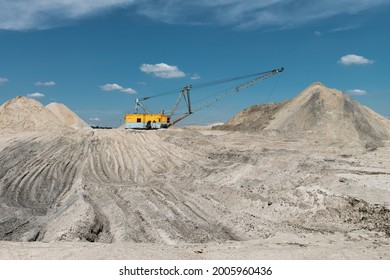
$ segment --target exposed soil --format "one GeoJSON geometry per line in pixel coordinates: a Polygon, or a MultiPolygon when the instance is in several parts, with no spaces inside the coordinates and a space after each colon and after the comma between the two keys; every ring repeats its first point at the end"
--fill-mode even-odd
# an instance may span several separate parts
{"type": "Polygon", "coordinates": [[[289,102],[284,102],[282,103],[273,103],[257,105],[254,105],[240,112],[224,124],[220,125],[213,126],[212,129],[217,130],[247,131],[254,132],[258,132],[264,130],[269,124],[272,119],[274,119],[274,115],[289,102]]]}
{"type": "MultiPolygon", "coordinates": [[[[0,241],[0,258],[100,258],[138,258],[322,258],[389,259],[390,223],[390,145],[386,137],[388,123],[378,115],[343,96],[343,118],[352,120],[354,132],[345,132],[356,145],[340,145],[346,138],[341,137],[339,142],[318,141],[316,137],[297,138],[289,133],[288,128],[297,129],[298,120],[320,108],[328,108],[328,96],[311,89],[311,96],[300,95],[292,101],[281,105],[274,104],[247,111],[266,113],[265,117],[259,116],[266,124],[261,132],[248,129],[236,119],[230,123],[237,131],[173,127],[166,130],[140,131],[119,129],[105,130],[73,129],[63,121],[49,120],[58,128],[43,130],[38,118],[32,121],[36,127],[19,125],[14,129],[3,125],[0,143],[0,241]],[[297,99],[304,99],[315,106],[308,111],[301,106],[294,119],[285,115],[294,108],[297,99]],[[17,247],[14,242],[34,241],[36,245],[24,245],[17,247]],[[372,141],[379,145],[370,150],[364,144],[372,141]],[[46,242],[62,242],[52,248],[46,242]],[[86,245],[80,241],[97,244],[86,245]]],[[[43,114],[60,120],[46,108],[28,100],[28,105],[13,105],[26,111],[37,108],[37,117],[43,114]]],[[[309,120],[302,128],[301,133],[317,126],[309,120]]],[[[0,109],[0,117],[11,111],[4,105],[0,109]]],[[[325,130],[330,129],[325,122],[320,124],[325,130]]]]}
{"type": "Polygon", "coordinates": [[[230,129],[242,131],[262,131],[266,134],[274,133],[286,135],[291,138],[321,142],[332,145],[336,144],[352,146],[362,146],[368,149],[374,149],[382,145],[386,141],[390,140],[390,121],[357,102],[347,95],[335,89],[330,89],[319,83],[314,83],[303,91],[289,102],[278,104],[255,105],[239,113],[231,119],[224,125],[215,127],[215,129],[230,129]]]}

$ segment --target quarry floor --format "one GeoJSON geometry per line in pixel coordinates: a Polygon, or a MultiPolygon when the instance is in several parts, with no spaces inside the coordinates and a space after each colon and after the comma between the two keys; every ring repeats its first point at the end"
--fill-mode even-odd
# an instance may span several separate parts
{"type": "Polygon", "coordinates": [[[0,138],[0,241],[0,259],[390,259],[390,144],[385,142],[383,147],[368,148],[355,143],[323,142],[319,139],[306,139],[299,137],[285,137],[277,133],[255,133],[220,131],[197,127],[180,127],[172,129],[148,131],[109,130],[64,131],[20,133],[4,133],[0,138]]]}

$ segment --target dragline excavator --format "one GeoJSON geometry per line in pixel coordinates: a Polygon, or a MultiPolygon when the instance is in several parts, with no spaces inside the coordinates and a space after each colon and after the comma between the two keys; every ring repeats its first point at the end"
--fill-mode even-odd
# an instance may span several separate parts
{"type": "Polygon", "coordinates": [[[186,86],[180,90],[178,98],[171,111],[170,114],[165,114],[163,110],[161,113],[150,113],[147,109],[145,105],[141,102],[156,97],[160,97],[173,92],[169,92],[163,93],[148,97],[138,98],[134,101],[136,102],[134,113],[125,114],[125,128],[130,129],[152,129],[167,128],[175,124],[194,113],[210,106],[251,86],[260,81],[268,78],[276,74],[284,71],[284,68],[279,68],[273,70],[249,75],[226,79],[190,85],[186,86]],[[191,109],[190,90],[192,89],[210,86],[230,82],[246,78],[252,78],[251,80],[224,91],[223,93],[215,98],[211,101],[204,104],[195,110],[191,109]],[[183,99],[186,107],[186,112],[174,120],[171,118],[174,116],[179,105],[183,99]]]}

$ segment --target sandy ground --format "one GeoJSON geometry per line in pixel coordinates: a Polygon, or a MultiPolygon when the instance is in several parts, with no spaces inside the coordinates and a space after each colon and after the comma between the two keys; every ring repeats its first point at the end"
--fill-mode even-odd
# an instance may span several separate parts
{"type": "Polygon", "coordinates": [[[283,234],[264,240],[254,240],[242,242],[228,241],[221,244],[212,243],[202,244],[172,245],[140,243],[82,243],[60,242],[47,243],[37,242],[31,243],[9,242],[0,242],[0,259],[14,260],[23,259],[48,260],[116,260],[131,259],[154,260],[174,260],[178,259],[191,260],[203,259],[208,260],[234,259],[253,260],[330,260],[390,260],[390,243],[385,240],[381,240],[372,236],[366,232],[355,232],[349,237],[342,234],[302,236],[301,237],[283,234]]]}
{"type": "Polygon", "coordinates": [[[19,96],[0,106],[0,259],[390,259],[390,121],[377,114],[339,91],[314,83],[291,101],[280,104],[257,105],[245,110],[217,129],[210,127],[174,127],[163,130],[140,131],[120,129],[93,130],[68,108],[61,104],[51,104],[46,107],[34,100],[19,96]]]}
{"type": "Polygon", "coordinates": [[[351,147],[338,143],[333,145],[300,141],[278,135],[224,131],[196,128],[175,128],[167,130],[146,131],[111,130],[67,131],[60,133],[32,133],[2,135],[0,143],[1,186],[0,231],[0,259],[390,259],[390,228],[389,224],[390,180],[390,145],[368,151],[363,147],[351,147]]]}

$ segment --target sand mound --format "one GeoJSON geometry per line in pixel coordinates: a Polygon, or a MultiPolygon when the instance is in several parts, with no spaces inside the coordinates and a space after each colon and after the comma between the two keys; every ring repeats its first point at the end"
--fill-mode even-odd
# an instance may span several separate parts
{"type": "Polygon", "coordinates": [[[8,101],[1,106],[0,107],[0,129],[12,131],[39,131],[56,129],[60,129],[64,127],[60,120],[48,109],[36,100],[20,96],[8,101]]]}
{"type": "MultiPolygon", "coordinates": [[[[9,121],[5,127],[26,126],[26,119],[37,128],[63,127],[61,131],[51,129],[46,133],[15,133],[10,141],[0,139],[0,241],[82,241],[116,243],[148,243],[180,246],[190,244],[249,242],[260,239],[265,244],[278,235],[302,237],[301,241],[291,238],[283,238],[285,244],[305,249],[308,235],[316,251],[322,252],[323,248],[314,241],[328,237],[331,243],[336,234],[346,242],[354,245],[360,240],[370,241],[371,253],[379,246],[388,246],[390,233],[389,187],[390,163],[390,147],[379,147],[376,153],[361,153],[361,149],[339,149],[322,142],[311,144],[303,137],[294,141],[239,132],[230,133],[183,128],[150,131],[109,129],[83,131],[68,128],[47,108],[33,100],[19,97],[4,104],[0,109],[1,122],[9,121]]],[[[270,127],[294,134],[312,131],[329,137],[329,130],[338,121],[340,134],[343,127],[358,133],[366,132],[371,137],[386,137],[388,121],[335,90],[324,91],[322,85],[315,84],[288,104],[263,107],[259,111],[269,114],[264,117],[264,131],[273,131],[270,127]]]]}
{"type": "Polygon", "coordinates": [[[47,110],[48,109],[61,121],[67,126],[77,130],[82,129],[90,129],[90,126],[86,123],[76,114],[71,110],[63,104],[59,103],[51,103],[46,106],[47,110]]]}
{"type": "Polygon", "coordinates": [[[336,89],[330,89],[319,83],[314,83],[289,102],[278,104],[270,104],[253,106],[241,112],[227,122],[227,124],[217,129],[227,129],[232,128],[237,130],[258,131],[276,130],[282,132],[286,135],[297,137],[304,137],[326,142],[347,141],[351,143],[357,143],[372,146],[377,146],[381,144],[383,140],[390,140],[390,121],[357,102],[347,95],[336,89]]]}
{"type": "Polygon", "coordinates": [[[378,144],[384,140],[390,139],[390,122],[383,117],[368,108],[357,102],[347,95],[336,89],[330,89],[319,83],[314,83],[297,96],[281,110],[275,114],[274,118],[265,129],[274,129],[294,134],[305,134],[310,133],[320,140],[344,140],[375,144],[378,144]]]}
{"type": "Polygon", "coordinates": [[[89,129],[91,128],[72,111],[64,105],[59,103],[51,103],[45,107],[39,101],[25,97],[19,96],[1,105],[0,108],[0,129],[10,131],[8,132],[31,131],[46,131],[70,128],[78,130],[81,129],[89,129]]]}
{"type": "Polygon", "coordinates": [[[70,130],[59,133],[46,133],[37,137],[10,142],[0,153],[0,240],[17,241],[71,241],[122,242],[180,244],[267,239],[278,233],[286,232],[297,234],[316,233],[321,236],[335,232],[348,233],[357,230],[369,230],[381,235],[390,234],[389,222],[390,211],[379,203],[389,202],[388,178],[389,174],[389,153],[385,150],[377,155],[366,153],[358,157],[345,155],[339,156],[315,152],[319,145],[312,149],[305,143],[268,142],[244,133],[206,134],[192,130],[126,131],[114,130],[91,130],[88,134],[70,130]],[[372,195],[370,204],[359,197],[367,198],[372,195]],[[352,191],[356,197],[351,197],[352,191]]]}
{"type": "Polygon", "coordinates": [[[257,131],[262,131],[269,123],[272,120],[275,113],[279,111],[287,102],[281,103],[275,103],[256,105],[250,107],[240,112],[224,124],[220,125],[216,125],[211,129],[226,130],[234,130],[257,131]]]}

